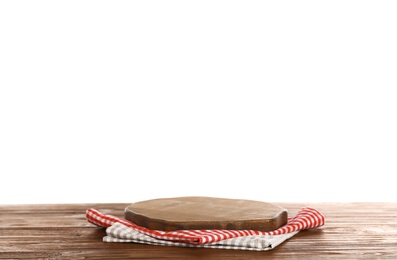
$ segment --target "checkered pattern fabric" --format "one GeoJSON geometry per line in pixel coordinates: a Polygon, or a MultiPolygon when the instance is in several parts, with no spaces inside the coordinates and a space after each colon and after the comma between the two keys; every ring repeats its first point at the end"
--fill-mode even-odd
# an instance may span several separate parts
{"type": "Polygon", "coordinates": [[[222,240],[216,242],[198,245],[158,239],[141,233],[120,223],[116,223],[106,229],[107,236],[103,238],[103,242],[129,242],[146,244],[168,246],[195,247],[225,249],[233,249],[257,251],[266,251],[274,248],[289,238],[298,233],[298,231],[280,235],[271,236],[267,235],[257,236],[244,236],[222,240]]]}
{"type": "Polygon", "coordinates": [[[107,236],[102,239],[106,242],[131,242],[157,245],[198,247],[251,250],[268,250],[273,248],[302,230],[323,226],[325,221],[323,214],[312,208],[303,208],[292,218],[288,219],[288,223],[284,226],[274,231],[266,232],[251,230],[190,230],[168,231],[151,230],[137,225],[125,219],[101,213],[93,208],[86,211],[86,217],[89,222],[98,226],[107,228],[107,236]]]}

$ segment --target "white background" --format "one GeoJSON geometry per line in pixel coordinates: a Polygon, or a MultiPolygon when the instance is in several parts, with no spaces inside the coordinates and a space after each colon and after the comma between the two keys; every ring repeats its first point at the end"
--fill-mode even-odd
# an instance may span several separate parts
{"type": "Polygon", "coordinates": [[[397,201],[394,177],[397,171],[397,5],[394,1],[99,1],[0,1],[0,204],[27,203],[126,202],[162,197],[195,195],[251,199],[269,201],[397,201]]]}

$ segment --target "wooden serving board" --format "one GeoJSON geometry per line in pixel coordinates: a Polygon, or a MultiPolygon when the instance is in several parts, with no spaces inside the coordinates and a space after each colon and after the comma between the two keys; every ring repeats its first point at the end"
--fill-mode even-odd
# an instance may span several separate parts
{"type": "Polygon", "coordinates": [[[150,229],[167,231],[176,230],[217,229],[240,230],[249,230],[272,231],[286,224],[288,215],[285,209],[276,205],[259,201],[232,199],[205,197],[179,197],[175,198],[169,198],[149,200],[130,204],[125,210],[125,218],[139,225],[150,229]]]}

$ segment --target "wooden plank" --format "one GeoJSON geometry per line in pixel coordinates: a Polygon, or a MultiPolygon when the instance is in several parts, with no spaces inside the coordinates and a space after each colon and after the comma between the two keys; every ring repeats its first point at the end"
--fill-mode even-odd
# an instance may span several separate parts
{"type": "Polygon", "coordinates": [[[231,199],[208,197],[179,197],[175,198],[166,198],[143,201],[134,203],[128,206],[125,210],[125,218],[135,223],[140,226],[155,230],[163,230],[167,231],[178,230],[198,230],[215,229],[248,230],[272,231],[286,224],[288,216],[286,210],[277,205],[258,201],[231,199]]]}
{"type": "Polygon", "coordinates": [[[167,247],[135,244],[113,243],[102,243],[102,237],[106,234],[104,229],[95,227],[86,221],[84,215],[86,209],[92,207],[109,214],[123,216],[123,210],[128,204],[31,205],[0,205],[0,259],[127,259],[156,259],[160,258],[173,259],[256,259],[260,258],[273,259],[321,259],[325,258],[334,259],[397,259],[397,203],[274,203],[282,206],[288,210],[291,216],[304,206],[311,206],[316,208],[326,216],[326,222],[325,227],[301,232],[275,249],[267,252],[255,252],[232,250],[167,247]]]}

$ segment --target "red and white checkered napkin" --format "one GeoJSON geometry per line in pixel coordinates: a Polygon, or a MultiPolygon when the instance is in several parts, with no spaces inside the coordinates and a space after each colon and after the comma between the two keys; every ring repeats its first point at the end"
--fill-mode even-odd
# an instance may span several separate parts
{"type": "Polygon", "coordinates": [[[264,251],[272,249],[302,230],[319,227],[324,225],[325,220],[323,215],[315,209],[306,207],[300,210],[293,218],[289,218],[286,225],[274,231],[266,232],[251,230],[187,230],[169,231],[151,230],[137,225],[125,219],[101,213],[93,208],[86,211],[86,217],[89,222],[98,226],[107,228],[106,233],[108,234],[103,239],[104,242],[131,242],[158,245],[192,247],[198,247],[232,249],[264,251]]]}

